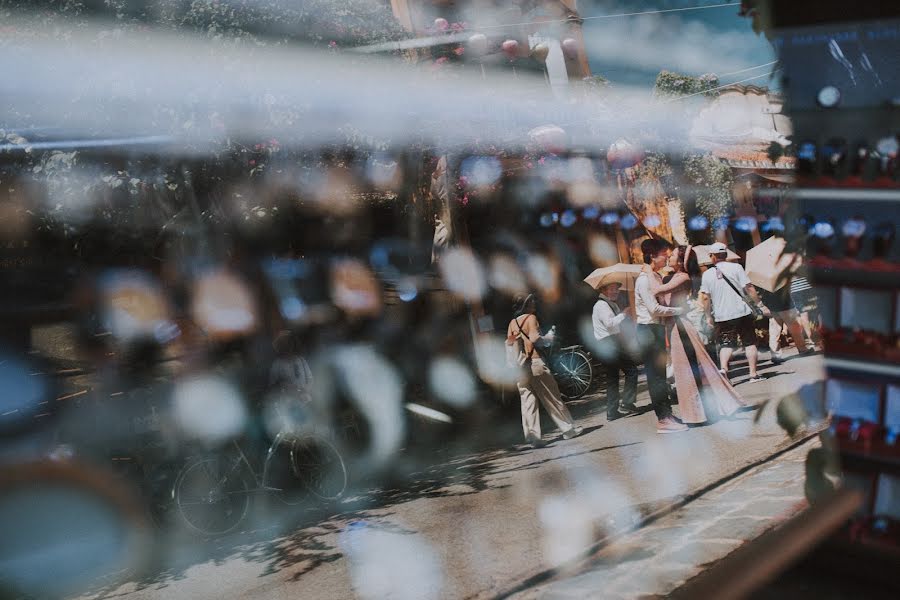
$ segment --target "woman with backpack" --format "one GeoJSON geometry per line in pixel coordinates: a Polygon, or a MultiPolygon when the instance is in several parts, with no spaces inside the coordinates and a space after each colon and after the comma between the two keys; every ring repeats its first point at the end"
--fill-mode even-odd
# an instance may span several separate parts
{"type": "Polygon", "coordinates": [[[508,349],[507,353],[524,372],[517,385],[521,400],[522,423],[526,442],[534,449],[542,446],[540,418],[537,405],[538,400],[542,403],[545,409],[561,431],[564,439],[570,439],[580,435],[584,430],[576,425],[570,413],[562,401],[556,381],[541,357],[538,348],[551,345],[555,335],[552,329],[548,334],[542,335],[536,312],[536,302],[534,296],[530,294],[524,297],[515,298],[513,309],[515,317],[509,323],[506,342],[508,349]]]}

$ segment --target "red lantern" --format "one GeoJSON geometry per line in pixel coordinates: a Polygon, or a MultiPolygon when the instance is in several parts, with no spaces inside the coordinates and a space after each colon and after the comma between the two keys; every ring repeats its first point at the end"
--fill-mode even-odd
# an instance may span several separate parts
{"type": "Polygon", "coordinates": [[[519,45],[518,41],[513,39],[509,39],[502,43],[501,48],[505,55],[511,59],[516,57],[518,55],[519,45]]]}
{"type": "Polygon", "coordinates": [[[568,143],[568,137],[565,131],[560,127],[553,125],[543,125],[530,130],[529,135],[532,144],[541,151],[558,154],[566,150],[568,143]]]}
{"type": "Polygon", "coordinates": [[[561,42],[561,46],[562,50],[566,57],[573,59],[577,58],[579,53],[579,44],[575,39],[571,38],[566,38],[561,42]]]}
{"type": "Polygon", "coordinates": [[[449,27],[449,22],[444,18],[435,18],[434,25],[434,29],[438,31],[446,31],[449,27]]]}

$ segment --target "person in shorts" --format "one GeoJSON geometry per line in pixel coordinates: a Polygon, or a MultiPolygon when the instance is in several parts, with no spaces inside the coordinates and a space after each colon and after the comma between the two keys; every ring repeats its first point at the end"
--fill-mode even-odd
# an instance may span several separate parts
{"type": "Polygon", "coordinates": [[[761,302],[743,267],[739,264],[727,262],[727,247],[722,242],[711,245],[710,250],[713,265],[701,276],[700,299],[709,325],[714,328],[716,338],[719,344],[720,369],[727,378],[730,360],[736,348],[744,347],[749,365],[749,382],[761,381],[757,371],[758,353],[754,325],[755,317],[747,301],[754,302],[765,314],[769,314],[768,310],[761,302]]]}
{"type": "Polygon", "coordinates": [[[765,305],[769,308],[772,313],[769,325],[769,347],[771,355],[771,362],[777,365],[784,361],[780,349],[780,342],[782,329],[786,326],[799,354],[808,354],[815,350],[807,345],[805,333],[799,319],[799,314],[793,305],[790,294],[790,286],[786,284],[774,292],[770,292],[762,288],[757,288],[757,292],[765,305]]]}

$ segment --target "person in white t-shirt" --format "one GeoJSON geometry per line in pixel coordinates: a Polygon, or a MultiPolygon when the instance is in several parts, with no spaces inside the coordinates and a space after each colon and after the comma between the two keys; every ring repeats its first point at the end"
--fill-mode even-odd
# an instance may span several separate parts
{"type": "Polygon", "coordinates": [[[749,365],[749,382],[761,381],[757,371],[758,354],[754,324],[755,319],[748,301],[754,302],[765,314],[769,313],[768,309],[762,304],[743,267],[739,264],[727,262],[727,248],[724,243],[718,242],[709,247],[713,264],[701,277],[700,298],[708,323],[715,331],[720,347],[719,355],[721,372],[727,376],[732,355],[736,348],[744,347],[749,365]]]}

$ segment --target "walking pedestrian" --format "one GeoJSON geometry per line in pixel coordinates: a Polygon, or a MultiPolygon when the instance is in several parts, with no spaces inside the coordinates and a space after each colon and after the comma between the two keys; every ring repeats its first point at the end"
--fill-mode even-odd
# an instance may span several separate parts
{"type": "Polygon", "coordinates": [[[730,362],[735,349],[743,346],[749,363],[749,382],[762,381],[757,372],[758,354],[754,324],[755,319],[751,304],[756,306],[763,315],[770,315],[769,311],[761,302],[743,267],[735,263],[727,262],[727,248],[724,243],[718,242],[710,246],[712,265],[701,277],[700,299],[709,325],[715,329],[717,339],[720,345],[719,355],[721,372],[728,378],[730,362]]]}
{"type": "Polygon", "coordinates": [[[638,372],[637,367],[624,350],[619,337],[622,323],[627,317],[626,313],[622,312],[615,300],[622,285],[614,282],[600,288],[599,300],[594,304],[592,312],[593,333],[597,343],[594,348],[595,354],[601,361],[601,370],[605,377],[607,404],[607,418],[610,422],[635,413],[638,372]],[[624,384],[620,402],[619,385],[619,373],[624,374],[624,384]]]}
{"type": "Polygon", "coordinates": [[[646,374],[652,405],[657,418],[657,433],[662,434],[674,433],[687,430],[687,426],[672,416],[666,372],[667,355],[666,346],[666,332],[662,319],[683,314],[683,309],[664,306],[658,302],[655,291],[663,284],[659,271],[666,266],[670,252],[670,245],[660,240],[647,239],[641,245],[645,267],[635,282],[635,312],[637,325],[636,330],[646,374]]]}
{"type": "Polygon", "coordinates": [[[526,443],[535,448],[543,446],[540,419],[537,403],[539,401],[561,431],[564,439],[571,439],[583,433],[583,427],[576,426],[570,413],[562,401],[558,386],[549,369],[541,357],[538,347],[546,347],[552,343],[555,335],[552,330],[547,335],[542,334],[536,311],[537,306],[534,296],[530,294],[516,299],[513,307],[515,316],[508,325],[507,344],[513,344],[521,339],[524,354],[523,367],[525,371],[524,375],[517,384],[521,402],[522,422],[526,443]]]}
{"type": "Polygon", "coordinates": [[[804,276],[793,276],[790,285],[790,295],[792,303],[798,314],[798,320],[808,341],[808,347],[815,351],[816,344],[819,340],[818,333],[820,326],[817,316],[811,318],[811,314],[817,314],[817,298],[810,283],[804,276]]]}
{"type": "MultiPolygon", "coordinates": [[[[670,353],[680,417],[683,423],[700,424],[733,414],[746,404],[730,383],[720,372],[704,345],[697,330],[687,317],[677,316],[669,320],[668,327],[670,353]]],[[[700,272],[696,257],[690,246],[680,246],[672,254],[669,265],[674,269],[673,276],[658,290],[666,295],[666,304],[675,307],[683,307],[686,312],[694,291],[693,276],[699,276],[700,272]]]]}
{"type": "Polygon", "coordinates": [[[800,354],[807,354],[812,351],[807,345],[806,338],[801,324],[799,320],[799,315],[791,300],[789,285],[784,285],[773,293],[761,288],[756,289],[762,301],[770,310],[772,314],[769,326],[769,346],[771,357],[771,362],[776,365],[782,363],[783,359],[780,349],[780,340],[782,330],[786,324],[789,334],[800,354]]]}

